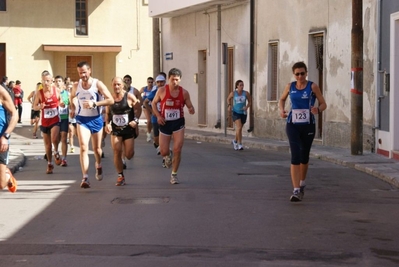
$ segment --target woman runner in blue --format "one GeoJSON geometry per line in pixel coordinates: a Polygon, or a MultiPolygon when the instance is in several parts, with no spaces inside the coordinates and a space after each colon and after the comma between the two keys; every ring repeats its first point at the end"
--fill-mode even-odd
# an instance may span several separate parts
{"type": "Polygon", "coordinates": [[[301,201],[304,195],[305,181],[307,173],[310,151],[315,134],[315,119],[314,115],[319,114],[328,107],[318,85],[306,79],[307,75],[307,65],[303,62],[298,62],[293,65],[292,70],[296,81],[287,84],[281,97],[279,103],[280,116],[287,119],[286,132],[289,140],[291,155],[291,165],[290,170],[292,182],[294,189],[293,194],[289,200],[293,202],[301,201]],[[285,103],[288,96],[290,96],[291,104],[291,109],[288,115],[285,109],[285,103]],[[316,98],[318,101],[318,106],[314,106],[316,98]]]}
{"type": "Polygon", "coordinates": [[[235,125],[236,135],[235,133],[235,138],[232,142],[234,150],[243,150],[242,139],[242,130],[243,126],[246,122],[247,118],[247,110],[251,107],[252,101],[251,95],[247,91],[243,90],[244,84],[242,80],[237,80],[235,83],[235,90],[229,94],[227,100],[229,113],[232,109],[232,118],[235,125]],[[233,104],[231,104],[231,100],[233,100],[233,104]]]}

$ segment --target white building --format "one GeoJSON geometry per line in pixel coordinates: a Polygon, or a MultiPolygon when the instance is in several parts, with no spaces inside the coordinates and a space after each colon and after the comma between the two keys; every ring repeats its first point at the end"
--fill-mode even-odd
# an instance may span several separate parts
{"type": "MultiPolygon", "coordinates": [[[[189,128],[203,128],[214,131],[223,131],[227,120],[227,131],[231,131],[231,123],[226,112],[226,100],[228,92],[234,89],[234,81],[239,79],[244,81],[245,87],[253,96],[253,106],[250,119],[247,125],[255,136],[279,139],[285,139],[285,121],[278,116],[278,101],[285,85],[293,79],[291,67],[296,61],[304,61],[309,67],[308,79],[319,85],[328,104],[328,108],[317,120],[317,136],[315,142],[328,146],[351,147],[351,135],[353,131],[351,124],[352,73],[351,58],[352,2],[336,0],[261,0],[195,0],[177,1],[149,0],[149,16],[160,18],[161,49],[163,57],[163,69],[166,73],[172,67],[180,68],[183,72],[182,84],[190,93],[193,102],[197,108],[197,115],[187,117],[186,123],[189,128]],[[227,43],[227,65],[222,64],[222,43],[227,43]]],[[[399,2],[394,0],[363,0],[363,53],[362,88],[358,88],[362,94],[363,113],[361,117],[362,133],[356,137],[361,139],[365,150],[370,150],[394,158],[399,158],[399,138],[394,138],[399,130],[399,114],[392,103],[399,103],[399,83],[398,79],[395,75],[399,66],[398,48],[399,22],[399,2]]]]}

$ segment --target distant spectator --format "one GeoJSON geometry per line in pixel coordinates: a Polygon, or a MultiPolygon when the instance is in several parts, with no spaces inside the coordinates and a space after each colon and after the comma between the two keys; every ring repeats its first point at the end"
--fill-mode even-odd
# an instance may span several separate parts
{"type": "Polygon", "coordinates": [[[23,107],[22,109],[23,97],[23,90],[21,87],[21,81],[17,80],[15,85],[12,89],[14,93],[14,104],[16,108],[18,111],[18,123],[22,123],[21,119],[22,113],[23,107]]]}

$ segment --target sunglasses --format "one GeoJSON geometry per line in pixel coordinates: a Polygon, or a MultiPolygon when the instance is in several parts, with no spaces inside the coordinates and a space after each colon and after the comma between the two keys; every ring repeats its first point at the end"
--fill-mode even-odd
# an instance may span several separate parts
{"type": "Polygon", "coordinates": [[[299,75],[303,76],[307,73],[304,72],[301,72],[293,74],[296,76],[301,76],[299,75]]]}

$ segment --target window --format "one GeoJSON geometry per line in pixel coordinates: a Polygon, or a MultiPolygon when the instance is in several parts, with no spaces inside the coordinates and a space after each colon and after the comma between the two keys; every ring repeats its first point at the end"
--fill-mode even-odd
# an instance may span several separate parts
{"type": "Polygon", "coordinates": [[[76,35],[85,36],[89,35],[88,34],[88,27],[87,8],[87,1],[85,0],[76,0],[76,26],[75,24],[76,30],[76,35]]]}
{"type": "Polygon", "coordinates": [[[268,78],[267,101],[277,101],[278,81],[278,42],[270,42],[269,44],[268,61],[268,78]]]}
{"type": "Polygon", "coordinates": [[[0,0],[0,11],[6,11],[6,0],[0,0]]]}

